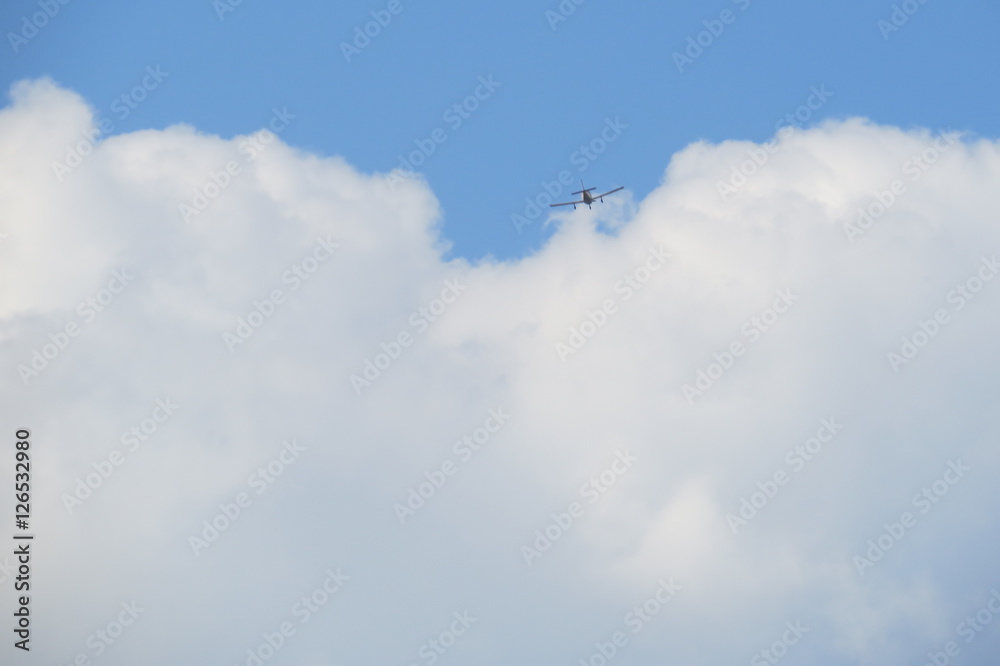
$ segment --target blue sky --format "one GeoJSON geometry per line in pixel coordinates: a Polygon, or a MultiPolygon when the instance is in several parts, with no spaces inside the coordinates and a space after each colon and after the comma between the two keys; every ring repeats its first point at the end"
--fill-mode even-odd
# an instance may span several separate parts
{"type": "MultiPolygon", "coordinates": [[[[323,155],[340,155],[363,171],[388,171],[438,127],[448,136],[421,167],[443,208],[443,235],[453,243],[453,257],[521,256],[539,247],[552,231],[537,221],[517,234],[510,218],[565,168],[599,188],[624,185],[641,199],[659,183],[672,154],[695,140],[765,139],[772,135],[775,121],[807,100],[811,86],[825,85],[834,95],[806,122],[857,115],[904,128],[949,126],[992,137],[1000,131],[1000,61],[996,39],[1000,7],[986,0],[928,1],[885,40],[877,21],[891,19],[894,3],[851,0],[836,3],[755,0],[657,3],[587,1],[553,29],[545,12],[559,10],[558,1],[485,4],[400,0],[401,11],[349,63],[339,47],[388,2],[263,2],[245,0],[220,18],[209,0],[162,3],[112,1],[99,3],[69,2],[15,54],[7,36],[0,74],[5,89],[15,79],[47,75],[84,96],[100,113],[115,120],[115,132],[164,127],[180,121],[225,138],[264,126],[276,105],[297,116],[281,137],[290,144],[323,155]],[[123,121],[111,111],[111,102],[141,81],[146,67],[159,65],[170,76],[123,121]],[[619,118],[629,129],[583,172],[569,161],[576,148],[598,136],[607,118],[619,118]],[[679,72],[672,56],[728,8],[732,19],[699,57],[679,72]],[[501,86],[455,129],[441,115],[475,91],[480,76],[491,76],[501,86]]],[[[35,1],[11,0],[0,11],[3,33],[20,31],[22,18],[40,10],[35,1]]]]}

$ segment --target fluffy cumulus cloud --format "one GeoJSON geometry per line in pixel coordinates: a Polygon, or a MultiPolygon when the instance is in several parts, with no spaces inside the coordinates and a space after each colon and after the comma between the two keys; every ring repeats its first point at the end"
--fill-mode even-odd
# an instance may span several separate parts
{"type": "MultiPolygon", "coordinates": [[[[448,260],[439,204],[427,184],[409,174],[361,174],[342,158],[308,155],[267,132],[224,139],[184,125],[101,138],[93,111],[72,92],[42,79],[16,84],[0,117],[0,329],[7,436],[29,427],[32,441],[32,650],[26,663],[177,664],[742,663],[989,664],[998,644],[996,383],[1000,241],[995,199],[1000,176],[1000,145],[946,128],[903,130],[853,119],[778,134],[770,143],[696,143],[669,157],[661,185],[639,202],[624,196],[597,209],[560,213],[558,229],[538,253],[512,262],[448,260]]],[[[13,613],[13,558],[4,554],[4,602],[13,613]]]]}

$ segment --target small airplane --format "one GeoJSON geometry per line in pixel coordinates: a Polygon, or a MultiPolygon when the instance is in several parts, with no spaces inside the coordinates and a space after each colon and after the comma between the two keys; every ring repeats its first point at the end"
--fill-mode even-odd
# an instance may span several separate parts
{"type": "Polygon", "coordinates": [[[601,201],[603,204],[603,197],[624,189],[623,186],[614,189],[599,195],[591,195],[591,192],[597,188],[586,188],[581,180],[582,191],[573,192],[570,194],[581,194],[583,199],[576,201],[550,204],[550,207],[573,205],[575,211],[577,204],[586,204],[589,209],[594,201],[601,201]]]}

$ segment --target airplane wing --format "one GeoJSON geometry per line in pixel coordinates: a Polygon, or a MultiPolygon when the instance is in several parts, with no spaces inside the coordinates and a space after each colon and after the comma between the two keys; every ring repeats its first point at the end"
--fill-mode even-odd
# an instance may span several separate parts
{"type": "Polygon", "coordinates": [[[550,208],[551,207],[570,205],[582,205],[585,203],[581,200],[579,201],[559,203],[550,204],[550,208]]]}
{"type": "Polygon", "coordinates": [[[594,196],[595,200],[600,198],[624,189],[624,187],[622,186],[612,190],[599,195],[594,196]]]}

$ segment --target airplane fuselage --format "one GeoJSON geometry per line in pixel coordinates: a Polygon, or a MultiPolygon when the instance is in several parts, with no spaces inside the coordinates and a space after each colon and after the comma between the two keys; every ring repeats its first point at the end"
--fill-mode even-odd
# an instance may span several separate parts
{"type": "Polygon", "coordinates": [[[619,187],[604,193],[595,197],[590,192],[596,188],[586,188],[581,181],[581,185],[582,189],[580,191],[572,192],[573,195],[581,194],[581,199],[577,201],[550,203],[551,207],[572,205],[575,211],[577,204],[587,205],[589,209],[594,201],[601,201],[603,204],[603,197],[607,195],[624,189],[623,187],[619,187]]]}

